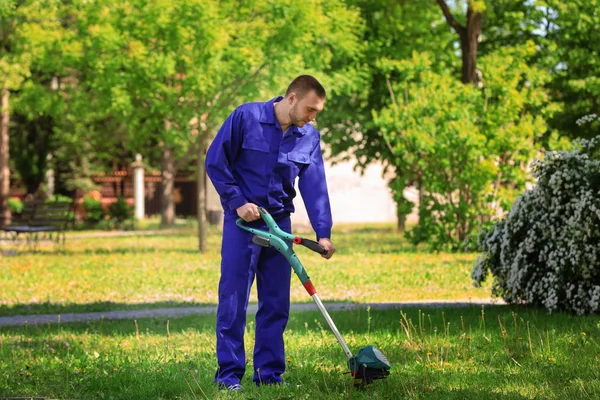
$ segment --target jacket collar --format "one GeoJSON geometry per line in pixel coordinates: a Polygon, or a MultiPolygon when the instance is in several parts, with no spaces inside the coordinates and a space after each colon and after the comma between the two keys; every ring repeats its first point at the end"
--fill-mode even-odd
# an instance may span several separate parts
{"type": "MultiPolygon", "coordinates": [[[[275,114],[273,103],[281,101],[285,97],[281,96],[278,96],[264,103],[261,108],[260,123],[273,124],[278,124],[275,114]]],[[[305,128],[301,128],[293,124],[290,128],[292,133],[294,133],[300,136],[304,136],[306,132],[305,128]]]]}

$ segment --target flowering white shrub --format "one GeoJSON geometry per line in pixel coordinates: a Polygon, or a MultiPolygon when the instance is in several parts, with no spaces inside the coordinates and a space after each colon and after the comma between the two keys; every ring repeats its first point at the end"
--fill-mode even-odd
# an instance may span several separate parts
{"type": "Polygon", "coordinates": [[[543,306],[549,310],[564,310],[578,314],[600,312],[600,137],[590,140],[581,140],[575,143],[571,150],[549,152],[541,159],[533,161],[532,170],[537,182],[533,188],[524,192],[514,203],[508,215],[479,236],[479,245],[483,252],[472,271],[472,277],[476,285],[482,283],[491,272],[493,279],[493,294],[502,297],[507,303],[524,303],[543,306]]]}

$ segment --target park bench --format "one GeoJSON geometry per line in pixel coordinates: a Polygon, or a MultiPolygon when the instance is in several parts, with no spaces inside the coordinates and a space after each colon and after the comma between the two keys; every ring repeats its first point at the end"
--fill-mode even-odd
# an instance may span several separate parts
{"type": "Polygon", "coordinates": [[[1,228],[6,237],[6,241],[18,245],[20,236],[24,238],[25,243],[29,250],[36,251],[41,240],[48,240],[54,242],[56,248],[64,246],[66,237],[65,233],[70,224],[73,222],[73,201],[26,201],[20,215],[16,215],[10,224],[1,228]]]}

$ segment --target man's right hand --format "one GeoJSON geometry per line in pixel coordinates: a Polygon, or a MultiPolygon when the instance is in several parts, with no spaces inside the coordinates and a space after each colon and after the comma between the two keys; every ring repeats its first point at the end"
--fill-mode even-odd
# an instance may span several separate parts
{"type": "Polygon", "coordinates": [[[257,205],[252,203],[247,203],[242,206],[236,209],[238,216],[244,220],[244,221],[249,222],[257,220],[261,218],[257,205]]]}

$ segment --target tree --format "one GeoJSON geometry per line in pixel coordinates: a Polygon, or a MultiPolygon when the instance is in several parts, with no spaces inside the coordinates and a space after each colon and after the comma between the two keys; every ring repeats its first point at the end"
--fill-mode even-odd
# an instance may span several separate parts
{"type": "Polygon", "coordinates": [[[50,0],[42,6],[37,1],[4,1],[0,3],[0,47],[2,51],[0,55],[0,85],[2,112],[0,136],[0,209],[4,222],[8,221],[10,217],[10,212],[7,206],[7,201],[10,189],[9,150],[9,123],[11,107],[9,103],[12,91],[17,94],[16,98],[18,103],[19,92],[24,91],[31,85],[32,66],[37,64],[47,55],[48,51],[60,38],[60,25],[56,17],[59,2],[50,0]]]}
{"type": "Polygon", "coordinates": [[[574,138],[591,138],[600,135],[600,122],[596,121],[584,128],[576,123],[583,116],[594,113],[600,114],[600,87],[598,80],[600,69],[597,60],[600,53],[600,16],[598,12],[600,5],[599,0],[574,0],[566,2],[553,0],[547,1],[544,8],[546,25],[544,31],[546,38],[552,46],[549,53],[551,67],[554,76],[549,85],[553,98],[561,107],[553,116],[549,124],[563,136],[574,138]]]}
{"type": "Polygon", "coordinates": [[[595,59],[600,50],[598,32],[600,17],[597,11],[600,6],[600,2],[579,0],[565,1],[523,1],[502,0],[486,3],[483,25],[483,39],[479,47],[481,54],[487,54],[502,47],[519,45],[532,40],[537,46],[537,53],[530,61],[551,73],[552,78],[546,85],[552,96],[550,100],[552,104],[547,115],[549,130],[539,143],[547,149],[557,145],[552,143],[550,135],[557,133],[564,138],[591,138],[600,134],[600,123],[596,122],[584,129],[575,122],[587,114],[600,112],[600,93],[597,89],[596,78],[600,73],[595,59]]]}
{"type": "MultiPolygon", "coordinates": [[[[203,157],[209,140],[235,105],[273,92],[289,80],[291,75],[302,72],[331,71],[336,60],[356,53],[356,36],[353,32],[358,26],[358,16],[337,1],[323,2],[314,0],[309,4],[295,5],[282,0],[270,3],[229,1],[217,3],[197,0],[162,3],[137,0],[91,5],[82,30],[87,31],[86,50],[91,53],[90,66],[96,72],[91,85],[106,105],[111,115],[123,123],[128,133],[127,147],[131,150],[153,144],[161,153],[163,225],[171,224],[174,216],[173,191],[174,176],[177,170],[188,165],[198,165],[199,185],[203,186],[203,157]]],[[[326,82],[335,87],[343,74],[343,67],[337,67],[337,72],[326,82]]],[[[202,230],[204,210],[200,210],[199,248],[204,249],[202,230]]],[[[199,186],[201,204],[203,196],[199,186]]]]}
{"type": "Polygon", "coordinates": [[[0,224],[9,223],[11,215],[8,206],[8,198],[10,189],[9,150],[10,91],[18,88],[28,74],[28,67],[29,61],[26,54],[20,53],[18,49],[19,41],[17,30],[17,25],[14,19],[17,14],[16,8],[17,4],[13,1],[5,1],[0,3],[0,97],[0,209],[0,224]]]}
{"type": "MultiPolygon", "coordinates": [[[[331,148],[331,158],[334,162],[352,159],[356,161],[356,168],[361,171],[374,161],[382,161],[385,175],[393,175],[390,185],[395,185],[395,181],[400,180],[412,182],[414,177],[399,175],[404,172],[395,169],[395,162],[389,162],[391,156],[390,151],[379,129],[373,122],[373,111],[381,109],[393,103],[390,91],[390,83],[398,78],[397,72],[382,67],[387,60],[399,60],[410,58],[413,51],[422,52],[430,51],[433,57],[431,68],[436,71],[453,70],[457,69],[453,52],[453,35],[448,30],[440,15],[438,6],[432,2],[397,1],[399,2],[354,0],[349,3],[359,9],[364,25],[359,59],[350,64],[356,72],[337,96],[330,98],[321,118],[325,121],[324,125],[330,127],[323,138],[331,148]]],[[[393,191],[395,200],[397,204],[398,228],[403,231],[406,216],[412,211],[412,204],[405,199],[401,192],[393,191]]],[[[404,95],[404,90],[396,93],[399,101],[404,95]]]]}
{"type": "Polygon", "coordinates": [[[57,186],[62,192],[72,192],[77,189],[84,190],[93,187],[90,178],[91,171],[96,170],[106,163],[108,153],[113,153],[118,146],[115,142],[114,127],[102,107],[97,107],[97,95],[85,77],[93,74],[85,63],[85,54],[82,50],[82,42],[85,38],[80,28],[77,11],[86,4],[55,1],[20,1],[13,4],[11,15],[2,20],[4,25],[13,28],[3,30],[10,46],[5,45],[8,58],[26,60],[27,72],[11,92],[11,131],[10,142],[11,168],[15,176],[23,182],[29,194],[37,192],[48,168],[53,168],[59,171],[57,186]]]}
{"type": "MultiPolygon", "coordinates": [[[[406,93],[399,102],[374,113],[374,121],[382,133],[390,149],[391,156],[388,161],[396,166],[399,176],[416,177],[416,184],[422,194],[419,206],[419,225],[409,233],[414,244],[426,241],[435,249],[461,250],[468,236],[476,231],[502,208],[507,208],[528,179],[527,166],[534,153],[534,139],[547,130],[544,119],[530,112],[548,100],[548,96],[543,87],[549,76],[526,62],[536,51],[532,42],[524,47],[504,50],[481,58],[481,66],[483,73],[482,88],[463,84],[447,73],[435,73],[430,69],[431,59],[427,54],[414,54],[410,61],[389,61],[386,66],[400,74],[400,80],[393,84],[394,91],[406,93]]],[[[397,179],[391,189],[400,194],[410,181],[397,179]]]]}
{"type": "Polygon", "coordinates": [[[545,9],[540,5],[541,1],[519,0],[496,0],[486,2],[481,30],[481,40],[478,46],[478,55],[486,55],[502,48],[522,46],[529,42],[533,42],[536,46],[538,51],[532,58],[535,63],[544,68],[547,66],[545,60],[548,56],[549,51],[548,42],[545,37],[545,33],[548,29],[545,9]]]}

